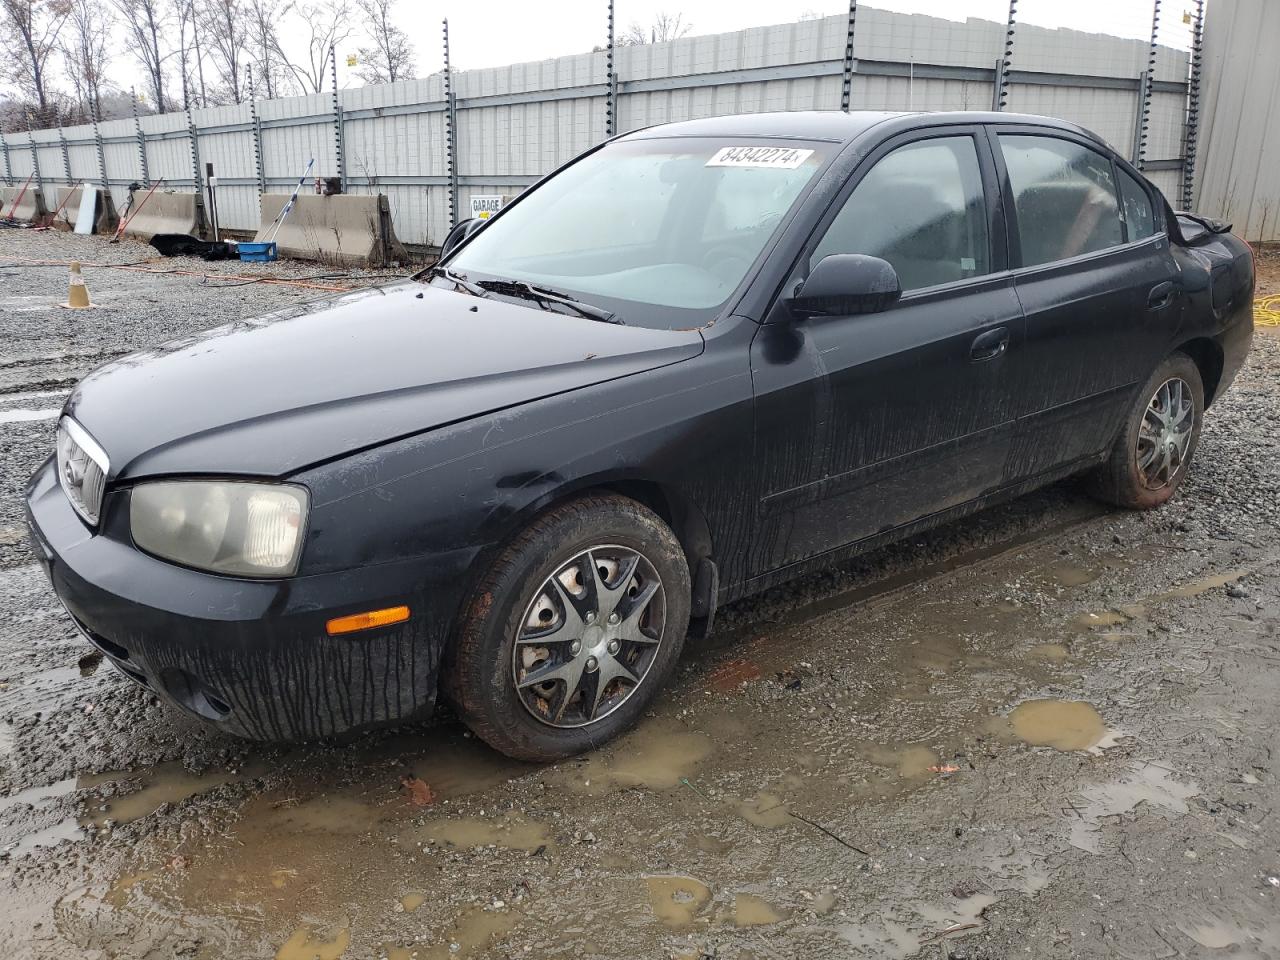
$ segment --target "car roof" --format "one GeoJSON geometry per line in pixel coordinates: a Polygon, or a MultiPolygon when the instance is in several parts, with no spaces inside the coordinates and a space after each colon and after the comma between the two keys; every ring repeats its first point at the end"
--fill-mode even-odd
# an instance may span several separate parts
{"type": "Polygon", "coordinates": [[[955,111],[933,112],[850,111],[794,111],[733,115],[681,121],[654,126],[635,131],[620,138],[626,140],[668,137],[739,137],[819,140],[844,143],[854,140],[875,126],[886,124],[892,129],[885,133],[952,124],[990,123],[1032,125],[1074,132],[1098,140],[1094,134],[1076,125],[1055,118],[999,112],[955,111]]]}

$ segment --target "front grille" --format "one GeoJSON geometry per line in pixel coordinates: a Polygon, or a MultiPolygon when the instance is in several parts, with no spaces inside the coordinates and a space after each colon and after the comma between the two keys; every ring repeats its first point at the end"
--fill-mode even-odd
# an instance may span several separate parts
{"type": "Polygon", "coordinates": [[[60,420],[57,430],[57,466],[59,482],[78,514],[91,525],[97,525],[109,466],[107,455],[91,436],[75,421],[65,416],[60,420]]]}

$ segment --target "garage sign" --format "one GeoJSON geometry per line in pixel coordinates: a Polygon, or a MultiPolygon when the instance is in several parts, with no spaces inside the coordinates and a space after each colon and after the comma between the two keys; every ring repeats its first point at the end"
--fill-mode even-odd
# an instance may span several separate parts
{"type": "Polygon", "coordinates": [[[504,207],[507,197],[500,195],[490,195],[486,196],[471,196],[470,201],[470,209],[471,217],[486,220],[497,214],[504,207]]]}

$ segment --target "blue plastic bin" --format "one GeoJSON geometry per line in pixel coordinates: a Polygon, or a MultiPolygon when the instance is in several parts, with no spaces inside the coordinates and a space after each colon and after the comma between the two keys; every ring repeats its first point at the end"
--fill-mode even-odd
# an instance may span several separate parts
{"type": "Polygon", "coordinates": [[[243,262],[268,262],[277,260],[277,243],[273,242],[242,242],[238,244],[239,259],[243,262]]]}

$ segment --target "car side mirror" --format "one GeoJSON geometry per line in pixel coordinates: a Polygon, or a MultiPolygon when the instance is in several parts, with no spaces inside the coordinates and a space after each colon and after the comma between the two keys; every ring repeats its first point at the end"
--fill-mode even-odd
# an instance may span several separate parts
{"type": "Polygon", "coordinates": [[[901,287],[898,275],[890,263],[880,258],[858,254],[831,254],[821,259],[787,302],[791,315],[801,320],[827,316],[842,316],[881,312],[892,306],[901,298],[901,287]]]}
{"type": "Polygon", "coordinates": [[[446,237],[441,247],[439,258],[442,259],[455,248],[459,246],[485,225],[488,221],[477,218],[468,218],[455,225],[446,237]]]}

